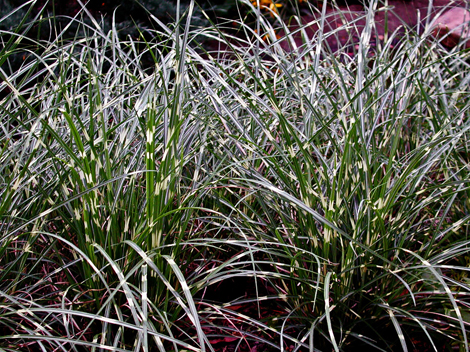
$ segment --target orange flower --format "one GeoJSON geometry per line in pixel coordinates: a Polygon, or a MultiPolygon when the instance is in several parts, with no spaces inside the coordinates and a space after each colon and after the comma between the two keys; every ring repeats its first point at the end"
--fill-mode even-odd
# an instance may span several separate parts
{"type": "MultiPolygon", "coordinates": [[[[259,0],[260,7],[266,7],[264,8],[270,7],[270,5],[274,2],[271,0],[259,0]]],[[[257,6],[258,2],[259,1],[253,0],[252,1],[253,6],[257,6]]]]}
{"type": "MultiPolygon", "coordinates": [[[[260,8],[264,8],[268,9],[268,8],[272,11],[271,16],[275,17],[274,16],[273,12],[277,14],[278,14],[278,12],[277,8],[283,7],[282,6],[282,4],[276,3],[275,3],[271,0],[259,0],[259,1],[260,8]]],[[[258,2],[258,1],[254,0],[255,1],[252,1],[253,6],[257,6],[258,2]]]]}

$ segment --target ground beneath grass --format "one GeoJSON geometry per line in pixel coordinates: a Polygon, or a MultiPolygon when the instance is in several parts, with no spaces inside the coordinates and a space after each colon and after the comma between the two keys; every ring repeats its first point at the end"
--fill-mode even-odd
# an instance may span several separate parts
{"type": "MultiPolygon", "coordinates": [[[[403,33],[405,27],[412,28],[420,32],[424,30],[427,19],[431,20],[447,8],[458,6],[465,7],[465,1],[434,0],[430,9],[428,0],[389,0],[383,3],[388,4],[388,11],[382,3],[377,6],[384,9],[376,12],[375,21],[375,34],[372,38],[371,42],[382,40],[385,35],[390,35],[396,31],[403,33]],[[432,15],[428,16],[429,9],[432,15]]],[[[356,1],[338,1],[338,7],[328,6],[327,11],[327,20],[325,24],[325,31],[331,31],[343,26],[347,23],[354,23],[354,27],[350,31],[342,30],[338,31],[336,35],[328,37],[328,42],[332,51],[336,51],[341,46],[354,44],[365,25],[365,15],[367,10],[362,2],[356,1]]],[[[122,6],[116,7],[116,2],[99,0],[87,2],[87,8],[94,17],[99,19],[103,16],[111,17],[116,9],[115,17],[118,23],[129,21],[131,16],[136,22],[143,21],[147,16],[146,12],[134,5],[131,12],[123,12],[122,6]]],[[[300,5],[301,13],[301,24],[313,22],[321,16],[322,1],[310,1],[310,5],[307,1],[302,1],[300,5]]],[[[50,12],[54,11],[57,15],[74,16],[81,11],[81,5],[75,0],[58,2],[53,9],[51,2],[45,6],[50,12]]],[[[162,20],[166,17],[171,17],[171,14],[163,13],[164,7],[157,7],[163,12],[153,14],[162,20]]],[[[311,38],[318,29],[318,25],[312,25],[306,31],[311,38]]],[[[45,1],[38,1],[36,7],[37,12],[45,5],[45,1]]],[[[209,1],[210,5],[221,6],[222,1],[209,1]]],[[[296,39],[297,46],[301,44],[301,37],[297,34],[296,39]]],[[[209,50],[214,49],[214,43],[207,43],[209,50]]],[[[237,11],[231,11],[236,20],[239,15],[237,11]]],[[[290,28],[294,30],[299,24],[292,23],[290,28]]],[[[288,48],[290,44],[286,42],[283,47],[288,48]]]]}

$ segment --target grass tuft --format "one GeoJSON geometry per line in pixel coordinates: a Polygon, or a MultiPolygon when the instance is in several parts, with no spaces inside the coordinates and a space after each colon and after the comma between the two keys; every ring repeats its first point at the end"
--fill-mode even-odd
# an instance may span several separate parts
{"type": "Polygon", "coordinates": [[[392,34],[378,45],[373,46],[375,2],[370,4],[355,54],[348,45],[332,50],[328,39],[347,27],[306,38],[307,25],[279,28],[279,16],[243,1],[257,19],[256,27],[237,21],[245,35],[232,36],[221,25],[198,29],[190,25],[194,6],[193,0],[185,13],[178,13],[174,25],[165,25],[153,16],[157,26],[137,39],[119,37],[115,24],[107,33],[85,8],[72,20],[85,35],[66,41],[60,29],[52,41],[34,41],[27,37],[32,24],[22,23],[15,32],[2,32],[0,103],[0,350],[114,351],[216,351],[222,348],[304,351],[386,350],[469,350],[468,331],[470,327],[469,224],[470,215],[468,50],[446,50],[425,33],[392,34]],[[209,38],[218,49],[214,53],[196,45],[199,37],[209,38]],[[16,67],[16,56],[25,53],[25,60],[16,67]]]}

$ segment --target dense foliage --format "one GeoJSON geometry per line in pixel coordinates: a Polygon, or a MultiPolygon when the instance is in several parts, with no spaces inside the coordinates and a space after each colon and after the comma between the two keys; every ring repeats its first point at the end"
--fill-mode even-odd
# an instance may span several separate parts
{"type": "Polygon", "coordinates": [[[152,35],[121,36],[115,21],[108,27],[85,11],[66,25],[80,29],[74,41],[63,38],[68,29],[54,27],[54,18],[35,18],[56,29],[53,39],[31,39],[29,32],[37,22],[23,22],[16,31],[3,31],[0,65],[0,349],[6,351],[152,351],[287,350],[291,351],[420,350],[469,350],[470,304],[469,206],[470,116],[468,51],[444,49],[425,32],[418,35],[410,30],[393,49],[394,35],[375,46],[371,45],[374,5],[367,8],[366,27],[356,47],[329,51],[328,40],[336,32],[322,32],[287,51],[285,43],[294,35],[268,12],[246,1],[242,4],[258,19],[254,28],[239,20],[244,36],[231,37],[232,21],[204,27],[193,26],[194,1],[168,25],[150,14],[155,26],[146,30],[152,35]],[[219,50],[208,52],[196,44],[202,35],[219,50]],[[27,53],[14,69],[11,61],[27,53]]]}

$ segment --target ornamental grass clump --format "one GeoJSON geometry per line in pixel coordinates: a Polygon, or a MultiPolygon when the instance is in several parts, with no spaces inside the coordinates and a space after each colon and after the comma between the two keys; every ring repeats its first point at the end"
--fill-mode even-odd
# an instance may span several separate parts
{"type": "Polygon", "coordinates": [[[217,351],[226,348],[243,350],[340,351],[363,349],[394,351],[459,349],[467,352],[470,323],[469,232],[469,130],[468,51],[445,50],[425,33],[406,32],[398,47],[390,48],[397,34],[373,47],[375,4],[369,6],[365,28],[352,56],[350,46],[331,52],[328,42],[337,32],[317,32],[314,38],[305,37],[304,26],[292,33],[288,28],[274,28],[265,12],[246,2],[258,19],[257,29],[244,25],[245,37],[231,38],[221,25],[205,28],[190,27],[194,3],[168,27],[150,14],[159,30],[149,30],[140,40],[119,38],[115,25],[107,33],[85,8],[70,22],[83,27],[84,36],[65,41],[61,36],[68,28],[58,29],[52,41],[31,41],[24,24],[14,32],[2,32],[0,138],[0,348],[4,350],[115,351],[217,351]],[[207,53],[194,39],[207,36],[225,49],[207,53]],[[18,69],[11,69],[9,58],[22,53],[26,58],[18,69]],[[302,44],[292,39],[300,32],[302,44]],[[93,25],[86,25],[81,16],[86,16],[93,25]]]}

